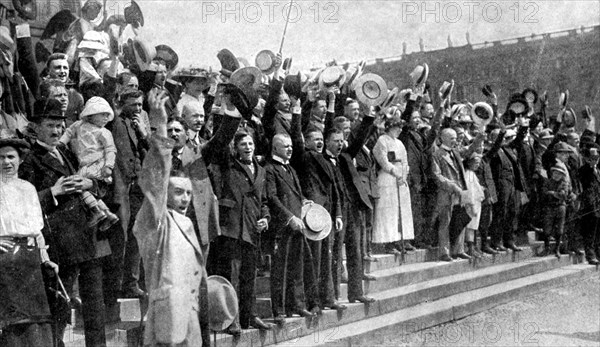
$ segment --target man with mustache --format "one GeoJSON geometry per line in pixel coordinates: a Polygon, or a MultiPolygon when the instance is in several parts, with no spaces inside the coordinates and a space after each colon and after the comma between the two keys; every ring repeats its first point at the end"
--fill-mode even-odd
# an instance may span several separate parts
{"type": "MultiPolygon", "coordinates": [[[[105,311],[102,288],[102,269],[99,257],[104,256],[96,251],[96,228],[88,227],[89,213],[80,196],[82,191],[98,192],[98,185],[94,180],[77,175],[78,163],[75,155],[69,148],[59,143],[65,117],[62,112],[62,106],[60,102],[51,99],[37,101],[34,105],[34,120],[37,139],[19,169],[19,177],[32,183],[37,189],[43,211],[47,216],[43,235],[48,235],[49,255],[59,264],[61,271],[61,277],[66,288],[70,290],[79,272],[79,291],[82,299],[86,346],[106,346],[104,318],[105,311]]],[[[53,316],[59,315],[58,323],[53,333],[61,340],[68,320],[62,318],[66,312],[53,312],[53,316]]]]}

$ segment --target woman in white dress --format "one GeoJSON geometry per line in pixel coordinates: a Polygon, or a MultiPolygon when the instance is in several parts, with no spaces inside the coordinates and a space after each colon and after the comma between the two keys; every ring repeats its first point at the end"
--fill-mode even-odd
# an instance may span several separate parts
{"type": "Polygon", "coordinates": [[[378,188],[380,197],[376,202],[374,214],[373,242],[383,244],[387,253],[396,254],[401,252],[395,247],[397,241],[401,240],[401,232],[405,242],[414,239],[414,234],[410,195],[407,180],[409,169],[406,149],[398,137],[402,130],[403,122],[399,113],[385,120],[385,133],[381,135],[373,149],[374,157],[379,165],[378,176],[378,188]]]}

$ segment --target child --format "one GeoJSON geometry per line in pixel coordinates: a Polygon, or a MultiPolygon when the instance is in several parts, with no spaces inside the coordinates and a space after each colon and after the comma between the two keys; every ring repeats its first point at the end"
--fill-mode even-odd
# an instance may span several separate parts
{"type": "Polygon", "coordinates": [[[542,256],[548,255],[549,251],[549,237],[553,236],[557,242],[553,253],[560,258],[560,245],[563,234],[566,212],[566,205],[576,197],[572,192],[570,183],[568,179],[568,174],[563,165],[555,165],[550,170],[551,176],[544,184],[543,195],[546,200],[544,226],[544,250],[542,256]]]}
{"type": "MultiPolygon", "coordinates": [[[[92,97],[87,101],[78,121],[72,124],[65,132],[59,141],[65,144],[69,144],[79,160],[80,168],[78,173],[84,177],[102,180],[108,183],[112,182],[112,170],[115,164],[116,148],[111,132],[103,127],[114,118],[114,113],[107,101],[100,97],[92,97]]],[[[94,214],[88,226],[93,226],[103,221],[99,228],[102,232],[119,221],[118,217],[109,210],[102,200],[98,200],[88,191],[82,193],[83,200],[94,214]]]]}
{"type": "Polygon", "coordinates": [[[481,254],[475,249],[475,233],[479,226],[482,208],[482,203],[485,198],[484,189],[480,184],[476,172],[481,165],[482,155],[476,152],[474,152],[471,156],[464,161],[465,173],[465,178],[467,187],[468,203],[466,207],[467,212],[472,219],[466,227],[465,230],[465,241],[468,247],[468,254],[473,257],[481,258],[481,254]]]}

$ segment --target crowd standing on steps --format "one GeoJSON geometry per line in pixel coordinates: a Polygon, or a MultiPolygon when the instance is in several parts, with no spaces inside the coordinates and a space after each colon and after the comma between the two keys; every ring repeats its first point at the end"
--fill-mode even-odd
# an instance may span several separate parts
{"type": "Polygon", "coordinates": [[[548,114],[549,94],[528,88],[500,102],[491,85],[482,86],[481,100],[454,100],[454,80],[432,87],[426,61],[409,74],[412,85],[388,90],[388,83],[362,63],[343,67],[334,61],[312,72],[295,71],[290,59],[265,49],[257,54],[254,67],[225,48],[217,53],[221,68],[198,64],[179,69],[177,54],[166,44],[154,46],[136,36],[126,41],[122,34],[129,25],[135,34],[143,28],[143,14],[133,0],[122,18],[114,15],[97,23],[86,10],[80,18],[61,11],[50,21],[43,38],[56,38],[53,51],[34,53],[26,21],[0,26],[0,51],[7,64],[1,65],[0,180],[0,301],[7,304],[0,307],[0,346],[62,346],[72,307],[82,309],[86,346],[106,346],[106,325],[119,316],[117,298],[136,298],[146,301],[144,346],[209,346],[211,329],[239,336],[244,329],[270,330],[294,316],[314,317],[326,310],[346,310],[348,303],[370,304],[377,300],[363,292],[363,282],[376,279],[363,266],[385,253],[401,257],[418,249],[428,249],[444,262],[485,257],[502,252],[519,252],[528,244],[531,231],[545,244],[539,256],[584,255],[590,265],[600,264],[600,138],[591,108],[582,104],[579,118],[565,89],[558,97],[559,114],[548,114]],[[232,288],[236,314],[223,326],[214,324],[211,295],[224,286],[232,288]],[[272,317],[259,317],[256,305],[256,279],[269,273],[272,317]],[[348,282],[348,297],[341,297],[340,284],[348,282]]]}

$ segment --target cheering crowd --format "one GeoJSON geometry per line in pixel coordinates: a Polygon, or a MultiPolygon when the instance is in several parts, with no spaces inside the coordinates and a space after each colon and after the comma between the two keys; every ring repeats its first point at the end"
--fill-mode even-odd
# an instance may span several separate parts
{"type": "Polygon", "coordinates": [[[579,120],[565,90],[559,97],[560,113],[547,115],[548,95],[529,88],[512,95],[500,105],[492,86],[484,85],[480,100],[453,100],[453,80],[435,88],[427,82],[430,72],[425,62],[410,73],[412,85],[389,91],[383,77],[366,72],[364,63],[344,69],[334,62],[312,73],[293,73],[292,61],[270,51],[259,52],[253,67],[226,49],[219,51],[220,72],[200,65],[177,69],[177,54],[167,45],[152,46],[137,38],[124,42],[120,36],[127,25],[140,30],[144,18],[131,8],[124,18],[109,18],[97,26],[84,17],[64,19],[47,30],[56,40],[42,71],[23,70],[23,66],[36,66],[30,37],[20,29],[0,27],[0,47],[4,60],[2,82],[0,233],[0,302],[0,346],[62,346],[71,306],[82,308],[86,346],[106,346],[105,325],[118,315],[117,298],[138,298],[149,301],[145,322],[144,345],[210,346],[207,277],[217,275],[230,281],[238,296],[238,315],[223,330],[237,336],[244,329],[272,330],[273,326],[256,314],[256,277],[269,273],[273,323],[282,324],[291,316],[313,317],[325,310],[346,310],[344,301],[368,304],[376,300],[363,292],[363,281],[375,280],[362,265],[377,260],[374,254],[389,253],[399,257],[418,248],[437,250],[440,262],[486,257],[503,252],[518,252],[529,243],[527,232],[533,231],[545,243],[540,256],[576,252],[597,266],[600,249],[600,149],[594,115],[586,105],[579,120]],[[341,282],[348,282],[348,298],[339,297],[341,282]]]}

